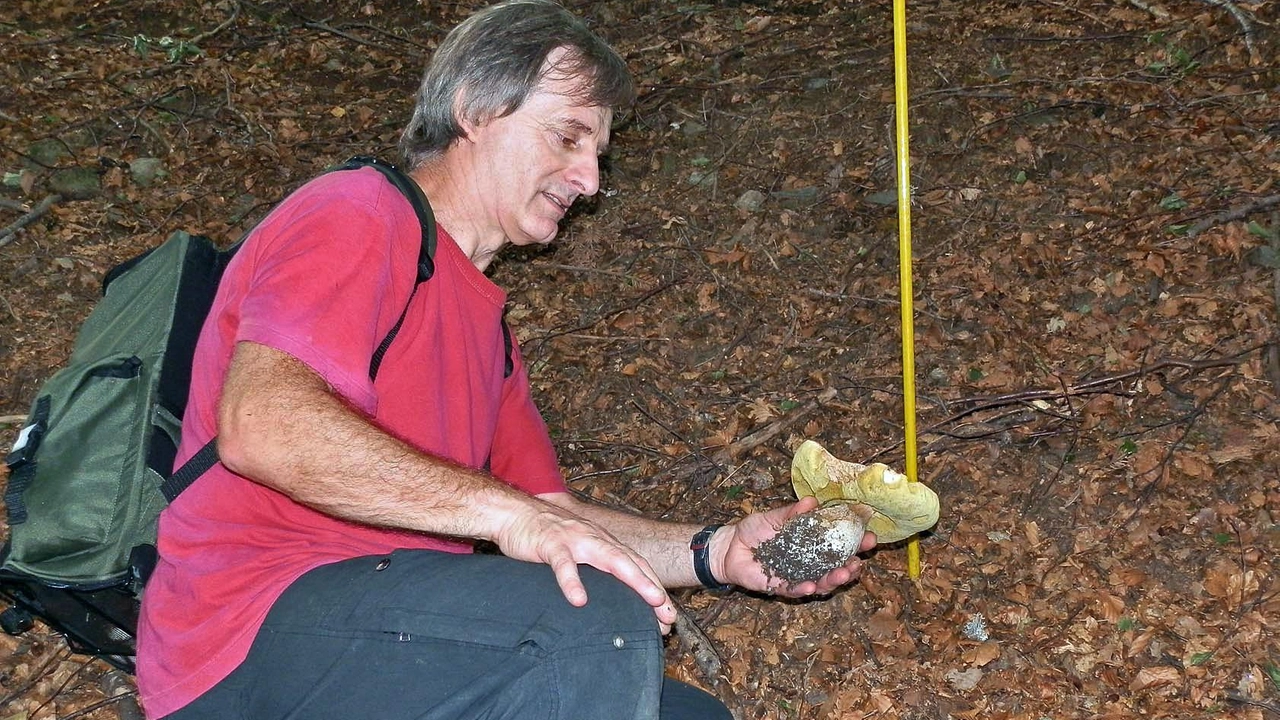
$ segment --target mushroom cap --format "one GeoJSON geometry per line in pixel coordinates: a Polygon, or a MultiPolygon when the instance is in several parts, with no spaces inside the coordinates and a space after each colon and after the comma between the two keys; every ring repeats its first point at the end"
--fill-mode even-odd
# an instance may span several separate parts
{"type": "Polygon", "coordinates": [[[798,497],[814,496],[824,504],[841,502],[867,505],[875,511],[866,528],[876,533],[878,542],[889,543],[905,539],[934,525],[939,518],[939,499],[935,492],[922,483],[909,481],[907,477],[880,463],[864,465],[838,459],[815,441],[807,440],[798,447],[792,460],[792,483],[798,497]]]}

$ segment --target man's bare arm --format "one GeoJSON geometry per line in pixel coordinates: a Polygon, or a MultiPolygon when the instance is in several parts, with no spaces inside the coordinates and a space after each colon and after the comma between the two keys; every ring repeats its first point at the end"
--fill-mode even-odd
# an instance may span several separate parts
{"type": "MultiPolygon", "coordinates": [[[[716,531],[709,542],[709,568],[716,580],[746,589],[793,597],[827,593],[856,579],[861,569],[861,561],[855,557],[818,580],[789,585],[767,575],[754,556],[753,550],[759,543],[775,534],[792,516],[815,509],[817,502],[812,497],[794,504],[747,516],[716,531]]],[[[600,525],[647,560],[665,586],[671,588],[695,586],[700,583],[693,568],[690,540],[703,525],[668,522],[622,512],[579,500],[567,493],[548,493],[539,497],[600,525]]],[[[862,552],[871,549],[875,543],[874,533],[867,533],[861,548],[862,552]]]]}
{"type": "Polygon", "coordinates": [[[588,601],[576,569],[579,562],[614,575],[634,589],[653,607],[664,627],[674,621],[674,610],[654,571],[643,558],[590,520],[522,492],[486,474],[419,451],[378,429],[332,393],[323,379],[295,358],[259,343],[238,343],[224,385],[218,420],[218,451],[227,469],[283,493],[298,502],[335,517],[371,525],[493,541],[510,558],[550,564],[567,599],[577,606],[588,601]]]}

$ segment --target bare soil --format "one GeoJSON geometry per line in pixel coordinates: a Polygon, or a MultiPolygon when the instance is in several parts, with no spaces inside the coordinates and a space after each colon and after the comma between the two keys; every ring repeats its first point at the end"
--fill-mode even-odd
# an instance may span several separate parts
{"type": "MultiPolygon", "coordinates": [[[[1042,0],[1032,3],[939,0],[908,5],[915,364],[920,476],[941,495],[942,519],[921,541],[922,575],[909,579],[903,546],[873,550],[861,581],[829,598],[794,603],[740,593],[681,592],[679,598],[711,649],[694,647],[690,628],[670,641],[668,672],[717,692],[744,718],[1280,718],[1280,524],[1280,353],[1277,343],[1280,249],[1280,18],[1277,3],[1238,0],[1042,0]]],[[[507,254],[491,273],[511,293],[509,316],[531,365],[533,385],[574,490],[604,503],[673,519],[722,522],[790,500],[790,450],[811,437],[846,459],[905,466],[893,108],[892,11],[887,1],[795,0],[699,3],[569,2],[625,54],[643,89],[638,106],[616,129],[601,194],[573,216],[550,251],[507,254]]],[[[480,3],[10,0],[0,10],[1,228],[60,193],[44,212],[0,243],[0,442],[12,442],[40,382],[64,361],[106,269],[183,227],[231,242],[291,189],[350,154],[391,155],[422,66],[442,33],[480,3]]],[[[0,636],[0,719],[115,718],[130,689],[41,627],[19,637],[0,636]]]]}

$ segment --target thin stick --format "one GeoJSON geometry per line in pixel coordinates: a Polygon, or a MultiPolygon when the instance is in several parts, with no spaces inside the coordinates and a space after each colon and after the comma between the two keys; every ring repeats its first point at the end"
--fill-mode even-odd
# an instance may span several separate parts
{"type": "Polygon", "coordinates": [[[62,194],[54,193],[45,197],[38,205],[8,226],[0,230],[0,249],[12,241],[16,233],[48,212],[54,204],[60,202],[63,198],[62,194]]]}
{"type": "Polygon", "coordinates": [[[1254,44],[1254,30],[1248,15],[1233,3],[1228,0],[1201,0],[1202,2],[1224,9],[1233,16],[1242,29],[1247,50],[1250,56],[1251,64],[1256,65],[1262,64],[1254,44]]]}
{"type": "Polygon", "coordinates": [[[1243,219],[1254,213],[1280,204],[1280,194],[1259,199],[1253,202],[1222,212],[1203,220],[1190,228],[1187,232],[1187,237],[1193,237],[1206,230],[1216,225],[1243,219]]]}
{"type": "Polygon", "coordinates": [[[209,31],[196,35],[187,42],[193,45],[197,45],[207,39],[219,33],[231,25],[237,18],[241,10],[241,6],[239,2],[234,2],[232,13],[225,21],[209,31]]]}
{"type": "Polygon", "coordinates": [[[838,392],[833,388],[828,388],[799,408],[793,409],[784,416],[762,428],[725,446],[715,454],[714,459],[721,463],[728,464],[736,457],[759,446],[793,426],[823,404],[835,398],[838,392]]]}

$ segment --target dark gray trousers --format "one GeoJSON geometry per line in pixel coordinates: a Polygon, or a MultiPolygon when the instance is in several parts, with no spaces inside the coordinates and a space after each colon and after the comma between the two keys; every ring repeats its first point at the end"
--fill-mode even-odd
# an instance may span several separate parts
{"type": "Polygon", "coordinates": [[[590,598],[585,608],[574,608],[565,601],[548,567],[490,555],[461,555],[424,551],[399,551],[387,557],[362,557],[317,568],[293,583],[273,606],[245,661],[230,676],[169,719],[176,720],[729,720],[730,714],[721,703],[698,689],[663,677],[663,649],[654,614],[635,592],[610,576],[585,566],[579,567],[590,598]]]}

